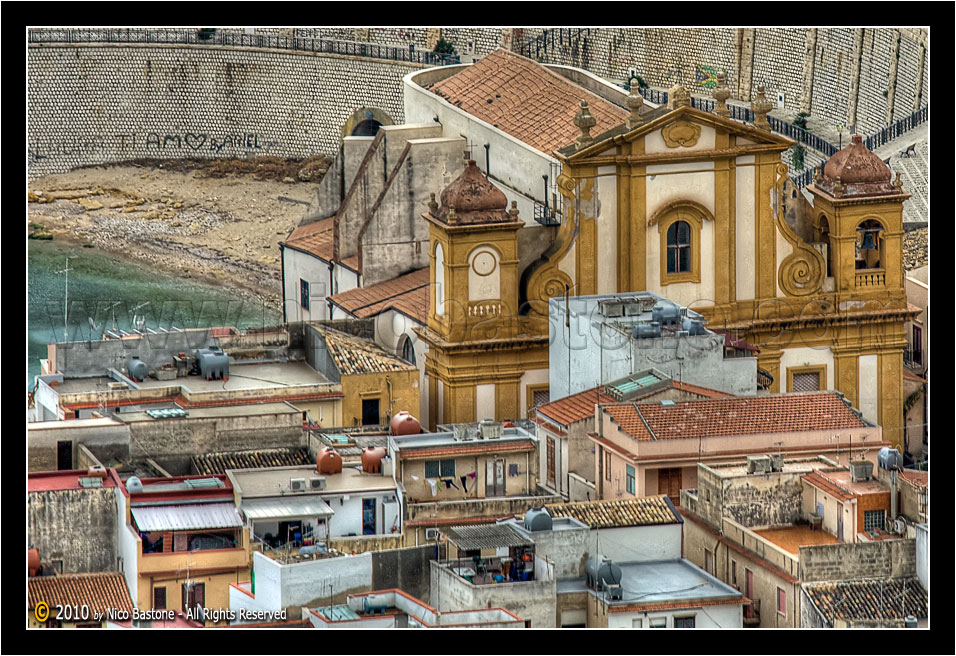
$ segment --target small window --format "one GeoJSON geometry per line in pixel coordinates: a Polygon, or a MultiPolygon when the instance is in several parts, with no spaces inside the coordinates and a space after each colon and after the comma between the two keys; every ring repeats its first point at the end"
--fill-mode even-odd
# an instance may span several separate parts
{"type": "Polygon", "coordinates": [[[382,423],[380,415],[379,399],[362,399],[362,425],[377,425],[382,423]]]}
{"type": "Polygon", "coordinates": [[[871,531],[875,529],[885,529],[885,510],[874,510],[870,511],[864,511],[864,531],[871,531]]]}
{"type": "Polygon", "coordinates": [[[695,616],[679,617],[674,616],[674,628],[695,628],[695,616]]]}
{"type": "Polygon", "coordinates": [[[732,561],[732,585],[737,586],[737,572],[736,561],[732,561]]]}
{"type": "Polygon", "coordinates": [[[636,495],[635,488],[636,490],[635,481],[635,471],[634,467],[630,465],[626,465],[626,472],[627,478],[626,482],[627,488],[627,492],[632,495],[636,495]]]}
{"type": "Polygon", "coordinates": [[[406,337],[403,343],[401,357],[412,365],[416,365],[416,359],[413,342],[410,338],[406,337]]]}
{"type": "Polygon", "coordinates": [[[636,618],[632,619],[632,628],[642,628],[643,626],[642,618],[636,618]]]}
{"type": "Polygon", "coordinates": [[[300,279],[300,303],[302,308],[307,311],[310,311],[310,286],[309,282],[303,279],[300,279]]]}
{"type": "Polygon", "coordinates": [[[922,355],[922,343],[921,328],[914,325],[912,328],[912,346],[913,360],[914,364],[921,366],[923,358],[922,355]]]}
{"type": "Polygon", "coordinates": [[[667,624],[667,617],[663,617],[659,618],[649,618],[649,628],[666,628],[667,624]]]}
{"type": "Polygon", "coordinates": [[[425,466],[425,478],[451,477],[455,476],[455,459],[445,459],[443,460],[426,461],[425,466]]]}
{"type": "Polygon", "coordinates": [[[777,613],[785,615],[786,613],[786,592],[781,588],[777,588],[777,613]]]}
{"type": "Polygon", "coordinates": [[[676,221],[667,229],[667,273],[686,273],[691,271],[691,232],[690,225],[684,221],[676,221]]]}
{"type": "Polygon", "coordinates": [[[610,452],[605,450],[605,476],[606,480],[611,481],[611,456],[610,452]]]}
{"type": "Polygon", "coordinates": [[[63,574],[63,559],[52,559],[51,563],[53,568],[57,574],[63,574]]]}
{"type": "Polygon", "coordinates": [[[167,591],[166,587],[156,587],[153,591],[153,609],[166,609],[166,595],[167,591]]]}
{"type": "Polygon", "coordinates": [[[820,376],[819,372],[807,372],[803,373],[793,373],[793,392],[803,392],[818,391],[820,388],[820,376]]]}

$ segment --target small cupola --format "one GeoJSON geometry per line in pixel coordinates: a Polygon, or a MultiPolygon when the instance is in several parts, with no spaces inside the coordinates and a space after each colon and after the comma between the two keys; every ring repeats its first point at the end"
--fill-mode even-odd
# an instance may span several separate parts
{"type": "Polygon", "coordinates": [[[430,204],[430,212],[433,218],[447,225],[475,225],[513,222],[515,218],[507,211],[508,201],[504,193],[488,180],[476,165],[475,160],[469,160],[467,166],[460,176],[447,186],[441,194],[441,206],[430,204]]]}
{"type": "Polygon", "coordinates": [[[892,195],[900,193],[900,189],[892,183],[892,172],[882,159],[866,147],[861,136],[854,134],[849,145],[833,155],[824,165],[822,178],[817,182],[817,186],[832,196],[842,198],[850,197],[892,195]]]}

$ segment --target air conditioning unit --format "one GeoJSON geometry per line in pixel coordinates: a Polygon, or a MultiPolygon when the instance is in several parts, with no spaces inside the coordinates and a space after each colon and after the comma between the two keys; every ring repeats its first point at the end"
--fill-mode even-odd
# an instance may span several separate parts
{"type": "Polygon", "coordinates": [[[437,540],[439,533],[437,528],[425,528],[425,539],[429,541],[437,540]]]}
{"type": "Polygon", "coordinates": [[[747,461],[747,470],[748,474],[757,473],[768,473],[772,470],[771,461],[768,456],[748,456],[747,461]]]}
{"type": "Polygon", "coordinates": [[[304,491],[306,488],[306,483],[304,478],[295,478],[290,480],[290,487],[292,491],[304,491]]]}
{"type": "Polygon", "coordinates": [[[326,478],[321,476],[315,477],[310,477],[310,490],[322,490],[326,489],[326,478]]]}
{"type": "Polygon", "coordinates": [[[503,434],[503,426],[501,422],[497,422],[492,419],[484,419],[479,422],[478,431],[481,438],[488,439],[500,438],[503,434]]]}

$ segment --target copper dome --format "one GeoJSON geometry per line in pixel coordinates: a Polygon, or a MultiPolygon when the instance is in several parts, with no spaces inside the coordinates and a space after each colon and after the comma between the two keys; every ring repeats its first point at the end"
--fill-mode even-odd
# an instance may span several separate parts
{"type": "Polygon", "coordinates": [[[851,143],[831,157],[824,166],[822,181],[817,185],[833,195],[835,184],[839,181],[842,186],[839,196],[862,196],[892,194],[899,193],[892,183],[892,172],[883,160],[864,145],[862,137],[856,134],[851,137],[851,143]]]}
{"type": "Polygon", "coordinates": [[[441,207],[434,216],[446,224],[462,225],[510,222],[514,220],[507,210],[507,199],[504,193],[491,183],[478,168],[474,160],[469,160],[464,172],[441,193],[441,207]]]}

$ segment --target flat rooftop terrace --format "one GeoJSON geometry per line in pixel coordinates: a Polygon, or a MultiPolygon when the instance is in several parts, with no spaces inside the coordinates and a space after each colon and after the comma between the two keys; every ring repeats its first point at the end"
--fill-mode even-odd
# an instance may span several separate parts
{"type": "MultiPolygon", "coordinates": [[[[139,389],[151,389],[175,387],[183,387],[192,392],[225,392],[256,389],[271,389],[310,385],[333,384],[328,378],[311,368],[304,362],[287,362],[281,363],[247,364],[230,364],[228,380],[206,380],[201,376],[189,376],[163,381],[148,377],[143,382],[135,383],[139,389]]],[[[97,392],[111,392],[110,384],[118,382],[108,375],[85,378],[67,378],[54,388],[60,395],[75,394],[85,394],[97,392]]]]}
{"type": "Polygon", "coordinates": [[[275,402],[263,403],[196,408],[187,408],[187,416],[167,419],[155,418],[144,412],[137,412],[117,414],[115,418],[117,422],[129,423],[143,421],[178,421],[184,419],[200,419],[238,417],[245,417],[280,414],[302,414],[299,410],[285,403],[275,402]]]}
{"type": "Polygon", "coordinates": [[[807,526],[800,525],[776,529],[753,530],[754,533],[764,538],[793,555],[798,555],[800,546],[811,546],[833,544],[839,544],[840,542],[837,537],[823,530],[812,530],[807,526]]]}
{"type": "Polygon", "coordinates": [[[688,600],[715,599],[731,597],[742,597],[741,593],[685,559],[654,561],[635,563],[618,563],[622,571],[622,578],[621,582],[624,592],[622,600],[611,602],[612,605],[637,603],[652,604],[679,602],[688,600]]]}
{"type": "Polygon", "coordinates": [[[229,470],[228,474],[236,490],[241,492],[243,498],[280,496],[279,489],[281,485],[286,489],[285,496],[313,494],[326,495],[341,492],[345,493],[386,490],[395,490],[397,485],[393,478],[379,474],[370,474],[353,467],[345,467],[339,474],[318,474],[315,465],[266,468],[236,470],[229,470]],[[314,476],[325,476],[327,488],[319,492],[308,490],[302,493],[290,493],[288,489],[291,478],[303,478],[308,479],[314,476]]]}

